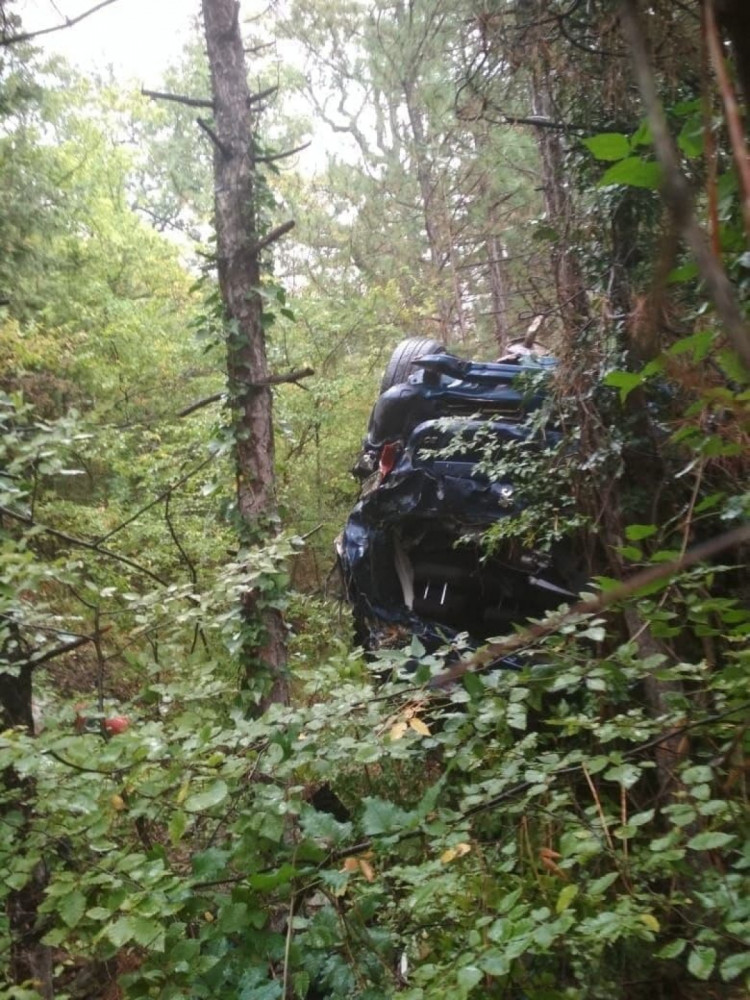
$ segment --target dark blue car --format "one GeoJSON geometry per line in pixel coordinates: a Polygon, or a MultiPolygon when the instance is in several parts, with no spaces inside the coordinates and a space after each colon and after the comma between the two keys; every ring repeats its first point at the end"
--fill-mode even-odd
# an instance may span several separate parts
{"type": "Polygon", "coordinates": [[[543,553],[529,550],[514,538],[506,539],[489,554],[480,539],[497,520],[517,516],[520,508],[512,479],[497,473],[497,460],[512,442],[547,441],[560,437],[549,419],[540,420],[532,434],[529,417],[546,403],[545,384],[555,367],[554,359],[522,351],[499,362],[469,362],[444,351],[436,341],[412,337],[398,345],[388,366],[354,473],[363,481],[361,494],[336,545],[348,601],[353,609],[356,641],[369,650],[405,645],[415,634],[429,650],[466,632],[471,643],[508,632],[514,625],[574,598],[583,582],[575,556],[564,544],[543,553]]]}

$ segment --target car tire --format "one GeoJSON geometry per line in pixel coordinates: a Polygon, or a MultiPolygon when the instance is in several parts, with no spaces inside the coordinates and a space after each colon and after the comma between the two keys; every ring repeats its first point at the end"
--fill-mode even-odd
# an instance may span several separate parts
{"type": "Polygon", "coordinates": [[[380,389],[381,394],[391,387],[406,382],[409,376],[417,370],[412,363],[422,356],[427,354],[442,353],[445,349],[444,345],[431,338],[413,337],[402,341],[396,346],[386,367],[380,389]]]}

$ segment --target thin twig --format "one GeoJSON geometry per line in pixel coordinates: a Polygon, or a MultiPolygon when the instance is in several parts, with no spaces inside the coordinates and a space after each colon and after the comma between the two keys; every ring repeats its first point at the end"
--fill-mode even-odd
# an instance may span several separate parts
{"type": "Polygon", "coordinates": [[[106,534],[96,539],[95,544],[100,545],[114,536],[150,509],[158,504],[214,460],[215,455],[211,455],[169,486],[152,500],[106,534]]]}
{"type": "Polygon", "coordinates": [[[0,38],[0,45],[7,46],[27,41],[34,38],[71,27],[105,7],[117,1],[115,0],[101,0],[103,1],[88,10],[73,18],[66,18],[62,23],[32,32],[26,32],[6,38],[0,38]]]}
{"type": "Polygon", "coordinates": [[[615,848],[603,810],[600,798],[597,791],[585,762],[581,762],[581,767],[595,803],[595,805],[604,833],[606,841],[610,851],[614,852],[615,848]]]}
{"type": "Polygon", "coordinates": [[[4,506],[0,506],[0,513],[28,526],[37,528],[41,532],[57,538],[77,547],[96,552],[106,557],[127,565],[163,586],[168,586],[168,581],[135,561],[104,548],[97,543],[88,541],[39,523],[32,518],[14,511],[4,506]]]}

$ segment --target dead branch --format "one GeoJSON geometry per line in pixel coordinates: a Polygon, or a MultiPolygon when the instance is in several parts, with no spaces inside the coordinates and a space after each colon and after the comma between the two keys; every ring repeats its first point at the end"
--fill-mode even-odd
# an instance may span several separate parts
{"type": "Polygon", "coordinates": [[[661,192],[679,230],[695,257],[699,272],[707,288],[730,341],[746,369],[750,374],[750,334],[744,322],[730,282],[720,261],[713,253],[706,235],[694,216],[691,188],[680,168],[677,154],[658,95],[653,71],[648,57],[644,35],[639,20],[637,0],[622,0],[620,10],[622,28],[630,47],[635,76],[651,127],[656,154],[663,172],[661,192]]]}
{"type": "Polygon", "coordinates": [[[229,148],[218,136],[211,126],[203,118],[197,118],[196,121],[199,126],[208,136],[216,147],[225,158],[229,158],[231,154],[231,150],[229,148]]]}
{"type": "MultiPolygon", "coordinates": [[[[259,388],[287,383],[298,384],[301,379],[315,375],[314,369],[308,367],[284,374],[272,375],[265,379],[257,382],[249,382],[243,380],[241,384],[250,388],[259,388]]],[[[178,412],[176,416],[180,418],[187,416],[201,408],[226,398],[226,392],[218,392],[197,401],[178,412]]]]}
{"type": "Polygon", "coordinates": [[[184,95],[174,94],[149,90],[142,87],[141,94],[146,97],[156,100],[164,100],[182,104],[191,107],[199,107],[213,109],[214,105],[213,100],[206,98],[197,98],[184,95]]]}
{"type": "Polygon", "coordinates": [[[242,384],[252,388],[260,388],[287,383],[298,383],[301,379],[315,375],[314,369],[306,367],[285,374],[271,375],[264,379],[254,382],[243,381],[242,384]]]}
{"type": "Polygon", "coordinates": [[[272,95],[278,91],[278,84],[267,88],[254,94],[251,94],[248,100],[248,103],[253,104],[257,103],[272,95]]]}
{"type": "Polygon", "coordinates": [[[294,228],[295,224],[295,220],[289,220],[272,230],[252,247],[252,253],[257,254],[281,238],[294,228]]]}
{"type": "Polygon", "coordinates": [[[117,1],[115,0],[104,0],[88,10],[73,18],[67,18],[61,23],[46,28],[31,32],[25,32],[17,35],[4,38],[0,38],[0,45],[7,46],[27,41],[34,38],[71,27],[100,10],[117,1]]]}
{"type": "Polygon", "coordinates": [[[303,151],[311,145],[311,141],[309,141],[301,145],[290,150],[275,154],[259,155],[255,157],[255,162],[268,163],[273,162],[290,157],[301,151],[303,151]]]}
{"type": "Polygon", "coordinates": [[[689,550],[680,558],[671,562],[650,566],[613,588],[596,597],[581,601],[566,611],[554,612],[542,620],[497,643],[490,643],[468,659],[449,668],[432,678],[429,683],[429,688],[441,688],[455,681],[467,673],[483,669],[506,655],[526,647],[558,630],[563,625],[578,617],[597,614],[632,596],[645,587],[669,578],[697,563],[708,560],[750,541],[750,525],[743,525],[695,547],[689,550]]]}

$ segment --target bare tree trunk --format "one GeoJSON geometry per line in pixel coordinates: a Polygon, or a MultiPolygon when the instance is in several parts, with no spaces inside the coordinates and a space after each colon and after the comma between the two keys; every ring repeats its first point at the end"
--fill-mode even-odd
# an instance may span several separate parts
{"type": "MultiPolygon", "coordinates": [[[[563,139],[555,129],[538,127],[535,131],[541,160],[543,197],[548,220],[558,233],[554,241],[551,254],[559,311],[564,330],[566,346],[569,350],[575,347],[576,335],[588,319],[588,304],[580,265],[575,252],[570,245],[568,234],[572,210],[569,193],[565,180],[563,139]]],[[[534,0],[529,6],[529,13],[533,18],[527,38],[532,47],[531,68],[531,98],[533,114],[543,120],[555,119],[553,104],[553,86],[550,76],[546,45],[540,35],[547,4],[538,0],[534,0]]]]}
{"type": "MultiPolygon", "coordinates": [[[[509,311],[505,270],[505,249],[500,239],[495,233],[491,233],[487,240],[487,250],[489,262],[489,279],[492,305],[494,333],[500,356],[504,353],[510,340],[509,311]]],[[[490,224],[494,221],[491,217],[490,224]]]]}
{"type": "MultiPolygon", "coordinates": [[[[239,3],[234,0],[202,0],[206,41],[211,74],[214,106],[214,126],[204,126],[214,143],[215,215],[219,283],[227,324],[227,369],[230,394],[234,407],[234,426],[237,472],[237,503],[244,530],[243,544],[258,543],[274,526],[276,511],[272,402],[263,329],[257,220],[252,106],[239,19],[239,3]]],[[[271,681],[263,702],[287,701],[285,630],[279,610],[259,605],[259,592],[250,589],[242,599],[247,631],[242,654],[246,679],[252,683],[265,673],[271,681]],[[261,624],[260,634],[252,625],[261,624]]]]}

